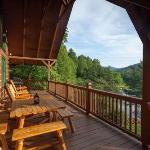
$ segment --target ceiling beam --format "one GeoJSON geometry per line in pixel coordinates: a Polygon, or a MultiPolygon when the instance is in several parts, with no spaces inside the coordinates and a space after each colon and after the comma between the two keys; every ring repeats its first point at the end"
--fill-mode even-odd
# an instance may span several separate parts
{"type": "Polygon", "coordinates": [[[36,58],[28,57],[14,56],[9,56],[9,59],[14,59],[27,60],[32,60],[39,61],[37,60],[41,61],[43,60],[46,61],[56,61],[56,59],[52,59],[40,58],[36,58]]]}
{"type": "Polygon", "coordinates": [[[27,4],[27,0],[24,0],[23,3],[24,7],[23,14],[23,56],[25,56],[26,42],[26,28],[27,20],[26,16],[27,4]]]}
{"type": "MultiPolygon", "coordinates": [[[[60,15],[59,18],[60,21],[61,19],[65,14],[67,10],[66,8],[60,15]]],[[[67,8],[73,3],[74,3],[75,0],[71,0],[70,2],[69,0],[69,3],[67,7],[67,8]]],[[[59,21],[58,20],[58,22],[59,22],[59,21]]]]}
{"type": "Polygon", "coordinates": [[[122,0],[107,0],[107,1],[112,3],[123,8],[125,8],[127,4],[128,3],[126,3],[122,0]]]}
{"type": "Polygon", "coordinates": [[[59,21],[57,25],[57,29],[55,35],[54,39],[53,37],[53,42],[50,53],[49,58],[57,58],[57,57],[59,50],[59,49],[61,45],[61,43],[63,39],[64,34],[66,30],[66,29],[69,19],[72,9],[74,2],[73,0],[72,3],[63,9],[66,9],[66,11],[63,10],[64,13],[65,11],[64,16],[63,14],[60,20],[59,18],[59,21]]]}
{"type": "Polygon", "coordinates": [[[48,2],[48,6],[46,2],[45,4],[43,0],[43,11],[41,19],[41,24],[39,36],[38,46],[37,55],[37,59],[39,56],[40,50],[42,38],[42,35],[43,31],[42,26],[43,26],[46,13],[51,2],[51,0],[48,2]]]}
{"type": "Polygon", "coordinates": [[[146,0],[145,1],[143,0],[137,0],[139,1],[135,0],[122,0],[128,3],[129,4],[134,5],[132,6],[137,6],[145,9],[150,10],[150,2],[146,0]]]}
{"type": "Polygon", "coordinates": [[[66,1],[68,0],[62,0],[63,4],[66,6],[68,2],[66,1]]]}
{"type": "Polygon", "coordinates": [[[53,35],[51,36],[53,36],[52,40],[53,38],[52,43],[50,48],[49,57],[47,58],[50,58],[52,51],[53,48],[55,44],[53,43],[55,43],[55,39],[57,35],[56,36],[58,27],[59,22],[59,18],[63,11],[63,7],[65,6],[61,5],[61,7],[59,11],[58,18],[58,20],[56,24],[55,30],[53,35]]]}
{"type": "Polygon", "coordinates": [[[137,29],[137,32],[139,35],[143,43],[145,42],[143,41],[150,41],[150,24],[149,20],[150,14],[148,10],[145,10],[136,6],[131,6],[133,7],[129,6],[131,7],[126,8],[128,14],[130,18],[133,23],[133,26],[134,24],[136,31],[137,29]]]}
{"type": "Polygon", "coordinates": [[[126,8],[128,6],[136,6],[140,7],[144,9],[150,10],[150,4],[147,0],[147,2],[143,0],[137,0],[139,1],[135,0],[106,0],[112,3],[121,7],[126,8]]]}

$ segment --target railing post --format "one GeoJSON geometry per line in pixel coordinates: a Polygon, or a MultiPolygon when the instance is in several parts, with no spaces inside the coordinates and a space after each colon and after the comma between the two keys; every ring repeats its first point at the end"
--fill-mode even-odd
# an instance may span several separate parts
{"type": "Polygon", "coordinates": [[[55,81],[55,93],[54,93],[56,96],[56,78],[55,81]]]}
{"type": "Polygon", "coordinates": [[[90,111],[90,96],[91,98],[90,93],[90,89],[92,89],[92,85],[91,82],[88,82],[87,85],[87,91],[86,104],[86,114],[89,115],[90,111]]]}
{"type": "Polygon", "coordinates": [[[50,90],[50,81],[48,81],[48,86],[47,89],[49,93],[50,90]]]}
{"type": "Polygon", "coordinates": [[[65,84],[66,86],[66,92],[65,99],[67,103],[68,100],[68,82],[67,80],[65,84]]]}

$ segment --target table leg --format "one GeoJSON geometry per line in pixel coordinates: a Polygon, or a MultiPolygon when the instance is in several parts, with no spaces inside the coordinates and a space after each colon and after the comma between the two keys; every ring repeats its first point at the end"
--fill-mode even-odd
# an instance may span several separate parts
{"type": "Polygon", "coordinates": [[[16,143],[16,145],[15,150],[23,150],[23,141],[25,140],[21,139],[23,140],[18,140],[16,143]]]}
{"type": "Polygon", "coordinates": [[[66,150],[66,145],[64,141],[63,135],[61,130],[59,130],[58,132],[57,130],[57,135],[60,143],[61,149],[62,150],[66,150]]]}
{"type": "Polygon", "coordinates": [[[53,111],[52,114],[53,112],[53,117],[52,121],[56,121],[57,119],[57,111],[53,111]]]}
{"type": "Polygon", "coordinates": [[[2,144],[2,148],[5,150],[8,150],[8,147],[7,142],[5,136],[6,135],[0,134],[0,140],[2,144]]]}
{"type": "MultiPolygon", "coordinates": [[[[23,139],[21,140],[16,141],[16,146],[15,150],[23,150],[23,139]]],[[[18,126],[18,128],[23,128],[24,126],[25,116],[21,116],[19,119],[18,126]]]]}
{"type": "Polygon", "coordinates": [[[23,128],[24,126],[25,117],[23,116],[22,115],[19,119],[18,128],[23,128]]]}

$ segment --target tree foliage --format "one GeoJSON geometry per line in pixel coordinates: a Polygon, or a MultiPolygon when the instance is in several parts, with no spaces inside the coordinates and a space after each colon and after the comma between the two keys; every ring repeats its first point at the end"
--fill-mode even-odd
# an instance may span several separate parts
{"type": "MultiPolygon", "coordinates": [[[[100,61],[97,59],[92,59],[89,57],[83,55],[77,56],[74,50],[72,49],[67,50],[66,45],[65,47],[65,42],[67,42],[68,32],[68,31],[64,34],[64,38],[61,46],[59,52],[56,63],[52,68],[50,72],[51,74],[51,79],[54,80],[61,82],[66,82],[66,81],[72,84],[85,85],[86,85],[88,81],[91,81],[93,85],[93,88],[120,93],[120,92],[124,91],[128,91],[127,94],[132,94],[132,96],[134,92],[135,95],[140,97],[141,95],[142,87],[141,89],[142,81],[142,63],[137,67],[133,66],[128,68],[127,69],[118,71],[111,69],[111,67],[105,67],[101,66],[100,61]]],[[[27,65],[18,65],[14,67],[11,67],[11,71],[10,73],[11,77],[18,77],[23,79],[46,80],[47,80],[48,77],[47,68],[43,66],[27,65]]]]}

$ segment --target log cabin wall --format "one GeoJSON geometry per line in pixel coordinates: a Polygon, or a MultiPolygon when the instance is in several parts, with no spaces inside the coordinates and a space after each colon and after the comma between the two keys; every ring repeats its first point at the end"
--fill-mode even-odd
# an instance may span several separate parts
{"type": "MultiPolygon", "coordinates": [[[[9,78],[9,68],[8,53],[7,40],[5,31],[3,27],[4,26],[3,23],[3,17],[1,11],[0,14],[0,88],[2,92],[2,89],[5,85],[6,82],[9,78]]],[[[3,95],[1,94],[0,94],[1,97],[3,95]]]]}
{"type": "Polygon", "coordinates": [[[2,46],[2,18],[0,13],[0,90],[2,87],[2,62],[1,64],[2,60],[1,62],[2,54],[2,48],[1,50],[2,46]]]}

